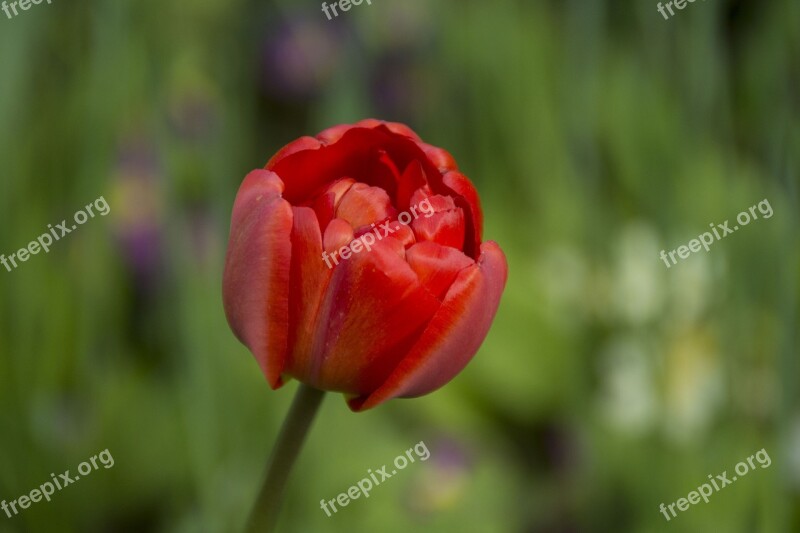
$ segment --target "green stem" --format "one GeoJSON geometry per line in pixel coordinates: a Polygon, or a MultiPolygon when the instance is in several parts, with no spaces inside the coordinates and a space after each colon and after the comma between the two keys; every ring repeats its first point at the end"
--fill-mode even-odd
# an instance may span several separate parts
{"type": "Polygon", "coordinates": [[[247,529],[248,533],[270,533],[274,531],[283,497],[284,489],[291,470],[303,445],[307,433],[324,396],[324,392],[301,383],[297,391],[289,412],[282,426],[276,443],[268,462],[266,475],[259,495],[251,514],[247,529]]]}

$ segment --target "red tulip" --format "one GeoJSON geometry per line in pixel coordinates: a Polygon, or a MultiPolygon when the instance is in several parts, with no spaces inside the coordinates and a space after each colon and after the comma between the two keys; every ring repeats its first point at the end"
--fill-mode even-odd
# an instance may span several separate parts
{"type": "Polygon", "coordinates": [[[422,396],[446,384],[467,365],[485,338],[498,307],[507,277],[507,264],[502,250],[492,241],[482,242],[482,215],[477,192],[447,151],[424,143],[412,130],[401,124],[366,119],[354,125],[337,125],[313,137],[301,137],[280,150],[262,170],[252,171],[243,182],[235,201],[223,283],[225,312],[235,335],[252,351],[272,388],[279,388],[289,376],[315,388],[346,393],[350,407],[359,412],[392,398],[422,396]],[[367,249],[370,233],[374,243],[367,249]]]}

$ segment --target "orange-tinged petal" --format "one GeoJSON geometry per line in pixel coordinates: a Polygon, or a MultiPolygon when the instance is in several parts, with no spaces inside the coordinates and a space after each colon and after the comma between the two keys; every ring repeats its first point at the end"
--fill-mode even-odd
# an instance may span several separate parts
{"type": "MultiPolygon", "coordinates": [[[[338,251],[342,247],[347,245],[353,238],[353,227],[346,221],[341,219],[335,218],[327,226],[324,233],[323,244],[325,251],[329,254],[333,254],[338,251]]],[[[335,258],[334,264],[338,264],[338,259],[335,258]]]]}
{"type": "Polygon", "coordinates": [[[395,216],[396,211],[392,205],[390,197],[384,189],[367,185],[363,183],[355,183],[343,196],[336,209],[336,217],[347,220],[354,229],[395,216]]]}

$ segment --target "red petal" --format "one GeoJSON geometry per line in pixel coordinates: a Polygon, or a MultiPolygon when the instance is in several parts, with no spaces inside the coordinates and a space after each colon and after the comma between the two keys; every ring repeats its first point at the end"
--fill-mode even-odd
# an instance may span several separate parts
{"type": "Polygon", "coordinates": [[[344,195],[356,181],[350,178],[342,178],[329,186],[325,193],[321,194],[315,201],[313,206],[321,229],[325,229],[332,219],[335,218],[336,208],[344,195]]]}
{"type": "Polygon", "coordinates": [[[444,149],[421,142],[419,144],[428,158],[438,169],[443,174],[458,169],[456,161],[450,153],[444,149]]]}
{"type": "Polygon", "coordinates": [[[411,204],[415,206],[422,215],[427,216],[432,213],[443,212],[450,210],[455,210],[456,206],[454,201],[450,196],[434,195],[429,194],[423,189],[416,190],[411,198],[411,204]]]}
{"type": "Polygon", "coordinates": [[[356,127],[375,128],[380,126],[384,126],[394,133],[406,136],[418,142],[421,142],[420,137],[410,128],[406,125],[401,123],[383,121],[375,119],[365,119],[355,124],[356,127]]]}
{"type": "MultiPolygon", "coordinates": [[[[392,235],[398,242],[402,243],[404,249],[407,249],[416,243],[416,240],[413,231],[406,225],[393,222],[390,226],[396,230],[392,235]]],[[[405,257],[405,252],[402,256],[405,257]]]]}
{"type": "Polygon", "coordinates": [[[412,226],[416,237],[418,241],[432,241],[444,246],[449,246],[462,251],[464,242],[465,224],[463,212],[460,208],[455,210],[437,213],[428,218],[420,218],[412,222],[412,226]]]}
{"type": "Polygon", "coordinates": [[[375,160],[367,171],[371,177],[372,183],[386,190],[393,199],[397,193],[398,184],[400,181],[400,173],[395,163],[389,154],[384,149],[379,149],[375,160]]]}
{"type": "Polygon", "coordinates": [[[394,237],[386,237],[374,244],[371,251],[364,250],[341,262],[335,269],[320,314],[319,326],[312,354],[315,365],[305,377],[307,383],[329,390],[335,390],[351,394],[364,394],[373,390],[384,381],[413,344],[439,305],[438,301],[421,286],[416,275],[396,250],[403,247],[394,237]]]}
{"type": "Polygon", "coordinates": [[[419,199],[423,199],[431,194],[431,192],[428,186],[423,167],[419,161],[415,160],[408,165],[400,178],[399,182],[396,202],[397,208],[402,211],[407,211],[412,203],[412,195],[417,191],[421,191],[423,196],[419,199]]]}
{"type": "Polygon", "coordinates": [[[265,168],[267,170],[272,170],[275,165],[281,160],[295,153],[306,150],[317,150],[321,145],[319,141],[313,137],[308,136],[304,136],[288,144],[281,149],[270,159],[265,168]]]}
{"type": "Polygon", "coordinates": [[[463,209],[467,215],[466,222],[466,237],[464,248],[465,253],[471,257],[475,258],[481,245],[482,240],[483,218],[479,196],[472,182],[465,176],[458,172],[454,171],[446,174],[443,179],[444,185],[450,189],[455,195],[454,199],[457,206],[463,209]]]}
{"type": "Polygon", "coordinates": [[[359,182],[380,186],[393,195],[396,187],[391,171],[381,160],[381,151],[385,151],[398,168],[404,168],[415,159],[421,161],[428,177],[435,176],[437,183],[441,188],[441,176],[412,138],[391,132],[384,124],[373,129],[359,128],[344,129],[344,133],[335,143],[315,149],[301,150],[277,161],[269,167],[280,176],[285,185],[284,197],[294,205],[301,205],[321,192],[326,185],[344,176],[349,176],[359,182]]]}
{"type": "Polygon", "coordinates": [[[441,302],[460,271],[474,264],[473,260],[458,250],[431,242],[421,242],[408,249],[406,253],[407,261],[418,277],[421,283],[441,302]]]}
{"type": "Polygon", "coordinates": [[[444,301],[415,345],[382,385],[372,393],[349,399],[348,403],[353,411],[360,411],[374,407],[389,399],[397,397],[413,397],[426,394],[446,384],[462,370],[475,354],[485,338],[498,308],[501,295],[507,279],[507,265],[504,254],[494,242],[485,242],[481,248],[481,255],[478,263],[461,271],[446,296],[444,301]]]}
{"type": "Polygon", "coordinates": [[[354,234],[355,238],[360,239],[366,234],[371,233],[376,241],[385,236],[393,237],[394,241],[388,241],[395,250],[399,257],[405,259],[405,250],[416,243],[415,237],[412,230],[408,226],[401,223],[396,220],[384,220],[384,221],[359,228],[354,234]]]}
{"type": "Polygon", "coordinates": [[[456,207],[453,198],[435,195],[424,198],[423,193],[420,189],[412,197],[412,204],[417,208],[419,216],[412,221],[411,225],[416,237],[417,241],[432,241],[444,246],[449,246],[459,250],[463,249],[465,238],[465,217],[462,209],[456,207]]]}
{"type": "Polygon", "coordinates": [[[353,228],[357,229],[396,215],[396,211],[392,205],[390,197],[384,189],[367,185],[363,183],[355,183],[341,199],[336,210],[336,217],[347,220],[353,228]]]}
{"type": "Polygon", "coordinates": [[[288,308],[291,247],[292,209],[281,196],[283,184],[274,173],[264,170],[256,170],[247,175],[240,188],[233,207],[231,229],[223,279],[223,302],[228,321],[237,338],[251,350],[273,389],[280,386],[287,353],[289,314],[288,308]]]}
{"type": "Polygon", "coordinates": [[[346,132],[355,126],[348,124],[343,124],[330,127],[324,130],[317,135],[316,138],[326,145],[331,145],[338,141],[346,132]]]}
{"type": "Polygon", "coordinates": [[[326,266],[322,254],[322,239],[314,211],[307,207],[293,207],[294,219],[291,236],[292,244],[290,302],[289,310],[290,316],[289,355],[286,367],[288,373],[301,377],[310,364],[312,341],[317,327],[318,313],[333,271],[326,266]]]}

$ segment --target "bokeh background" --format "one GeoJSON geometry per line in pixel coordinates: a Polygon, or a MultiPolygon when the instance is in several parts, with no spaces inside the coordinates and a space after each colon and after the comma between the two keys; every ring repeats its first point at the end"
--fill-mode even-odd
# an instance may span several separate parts
{"type": "Polygon", "coordinates": [[[800,364],[798,360],[800,109],[800,4],[792,0],[695,2],[665,21],[652,1],[372,0],[328,22],[317,2],[220,0],[52,1],[0,21],[0,252],[9,255],[101,195],[112,209],[13,271],[0,270],[0,499],[12,500],[107,448],[116,466],[100,470],[11,519],[0,513],[0,532],[234,532],[241,529],[257,491],[265,461],[296,384],[271,392],[251,356],[230,334],[221,306],[221,274],[231,208],[240,180],[293,138],[371,116],[406,122],[427,141],[451,151],[483,195],[486,237],[500,242],[508,257],[511,277],[496,321],[478,356],[452,384],[422,399],[396,401],[362,414],[351,414],[339,395],[328,396],[293,475],[280,525],[285,532],[800,532],[800,364]],[[320,498],[329,499],[422,440],[432,452],[429,461],[415,463],[330,519],[319,508],[320,498]],[[668,522],[657,508],[679,498],[764,447],[773,461],[668,522]],[[766,198],[775,212],[668,269],[658,257],[766,198]]]}

